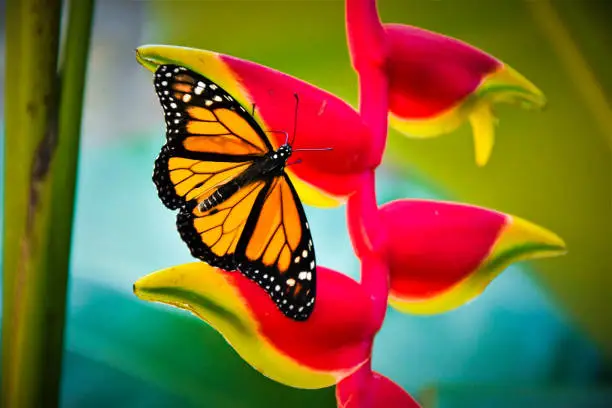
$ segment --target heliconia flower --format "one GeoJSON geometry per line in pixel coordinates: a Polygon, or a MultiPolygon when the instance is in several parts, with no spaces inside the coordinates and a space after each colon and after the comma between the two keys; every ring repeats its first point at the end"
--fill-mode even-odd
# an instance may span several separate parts
{"type": "MultiPolygon", "coordinates": [[[[285,168],[305,204],[323,207],[335,206],[345,201],[355,190],[359,184],[359,173],[378,164],[381,158],[372,156],[370,131],[363,123],[358,113],[347,103],[335,96],[310,84],[270,68],[242,59],[209,51],[175,46],[150,45],[137,48],[137,60],[153,72],[160,64],[177,64],[190,69],[208,78],[222,87],[248,110],[255,104],[255,118],[264,130],[287,131],[291,141],[294,127],[296,102],[294,94],[298,95],[297,129],[292,148],[322,148],[333,147],[331,151],[294,152],[291,160],[302,160],[301,164],[285,168]]],[[[286,136],[278,133],[267,133],[275,149],[286,141],[286,136]]]]}
{"type": "Polygon", "coordinates": [[[427,200],[399,200],[383,205],[380,210],[382,221],[387,229],[389,250],[390,284],[390,305],[401,311],[418,314],[440,313],[456,308],[480,295],[490,282],[511,263],[522,260],[561,255],[567,251],[562,239],[550,231],[517,217],[475,206],[427,200]]]}
{"type": "MultiPolygon", "coordinates": [[[[522,75],[500,60],[466,43],[450,37],[412,26],[396,24],[382,24],[378,17],[374,0],[346,0],[347,24],[350,49],[353,65],[362,72],[369,72],[362,67],[369,65],[381,67],[386,77],[385,89],[378,91],[388,95],[389,124],[411,138],[429,138],[452,132],[467,120],[472,126],[475,148],[476,163],[481,166],[487,163],[493,146],[496,121],[493,111],[493,104],[501,102],[517,104],[525,108],[541,109],[546,105],[546,99],[540,90],[522,75]]],[[[369,82],[380,83],[375,77],[369,82]]]]}
{"type": "Polygon", "coordinates": [[[358,369],[370,359],[372,340],[377,329],[372,323],[371,302],[359,284],[345,275],[323,267],[317,267],[317,301],[313,312],[308,320],[302,322],[289,319],[282,314],[268,295],[252,281],[240,274],[222,271],[199,262],[172,267],[156,272],[139,279],[134,286],[134,293],[141,299],[169,304],[189,311],[202,319],[219,332],[244,360],[261,373],[273,380],[293,387],[312,389],[332,386],[358,369]]]}

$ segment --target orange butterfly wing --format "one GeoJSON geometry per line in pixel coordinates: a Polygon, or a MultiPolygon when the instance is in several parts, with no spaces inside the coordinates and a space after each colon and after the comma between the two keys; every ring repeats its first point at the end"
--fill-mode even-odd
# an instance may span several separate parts
{"type": "Polygon", "coordinates": [[[169,209],[178,209],[190,200],[198,198],[246,170],[256,157],[261,157],[273,149],[271,145],[255,121],[237,101],[211,81],[182,67],[172,66],[162,66],[156,71],[154,84],[165,115],[167,142],[156,159],[153,180],[157,186],[159,198],[169,209]]]}

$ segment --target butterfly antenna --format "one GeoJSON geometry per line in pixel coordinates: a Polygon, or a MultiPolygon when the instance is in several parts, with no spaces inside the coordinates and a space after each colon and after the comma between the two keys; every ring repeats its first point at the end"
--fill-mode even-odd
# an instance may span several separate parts
{"type": "Polygon", "coordinates": [[[299,151],[330,151],[334,149],[332,147],[328,147],[326,148],[305,148],[295,149],[291,150],[294,152],[299,151]]]}
{"type": "MultiPolygon", "coordinates": [[[[291,142],[291,146],[293,146],[296,137],[297,123],[298,113],[299,97],[297,93],[293,93],[296,100],[295,109],[294,120],[294,124],[293,137],[291,142]]],[[[293,152],[300,151],[325,151],[334,150],[330,147],[328,148],[310,148],[292,149],[293,152]]]]}
{"type": "Polygon", "coordinates": [[[299,98],[297,93],[294,93],[294,96],[296,101],[295,105],[294,124],[293,135],[292,139],[291,144],[292,146],[294,142],[296,137],[297,123],[298,112],[299,98]]]}

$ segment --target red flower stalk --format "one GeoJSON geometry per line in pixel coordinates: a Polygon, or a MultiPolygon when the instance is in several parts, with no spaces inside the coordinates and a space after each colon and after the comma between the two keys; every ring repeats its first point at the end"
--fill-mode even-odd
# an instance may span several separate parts
{"type": "MultiPolygon", "coordinates": [[[[359,113],[337,97],[300,80],[258,64],[214,52],[169,46],[147,46],[137,49],[137,60],[153,72],[161,64],[182,65],[217,82],[244,106],[257,105],[256,119],[265,130],[283,130],[293,128],[292,102],[294,91],[300,95],[297,147],[333,147],[333,152],[315,152],[301,155],[303,165],[293,167],[290,175],[302,200],[309,205],[332,206],[347,201],[347,215],[352,245],[361,262],[361,279],[359,283],[338,272],[317,266],[317,301],[311,317],[302,323],[284,316],[259,286],[239,273],[229,273],[198,262],[169,268],[141,278],[134,286],[135,294],[145,300],[162,302],[191,311],[221,333],[246,362],[268,377],[289,386],[312,389],[336,385],[337,407],[354,408],[389,407],[419,407],[418,403],[393,381],[371,370],[372,343],[384,320],[388,302],[398,310],[411,313],[439,313],[455,308],[478,296],[498,273],[513,261],[562,254],[566,245],[555,234],[522,219],[479,207],[426,200],[400,200],[377,207],[374,174],[385,148],[389,112],[407,123],[411,115],[436,107],[438,113],[452,101],[459,101],[456,84],[423,61],[406,57],[412,45],[440,43],[432,49],[453,66],[466,68],[475,78],[498,65],[474,64],[475,60],[492,61],[480,52],[454,40],[414,28],[383,26],[379,21],[374,0],[347,0],[346,7],[348,41],[354,68],[359,75],[360,95],[359,113]],[[417,92],[400,79],[403,72],[416,65],[423,64],[424,72],[431,74],[431,87],[425,92],[417,92]]],[[[282,136],[272,140],[276,148],[282,141],[282,136]]]]}

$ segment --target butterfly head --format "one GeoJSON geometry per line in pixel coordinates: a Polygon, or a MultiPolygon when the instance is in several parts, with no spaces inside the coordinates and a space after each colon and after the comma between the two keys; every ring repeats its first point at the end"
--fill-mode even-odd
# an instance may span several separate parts
{"type": "Polygon", "coordinates": [[[279,147],[276,153],[277,154],[279,159],[283,159],[285,161],[290,157],[292,153],[292,149],[290,145],[286,143],[279,147]]]}

